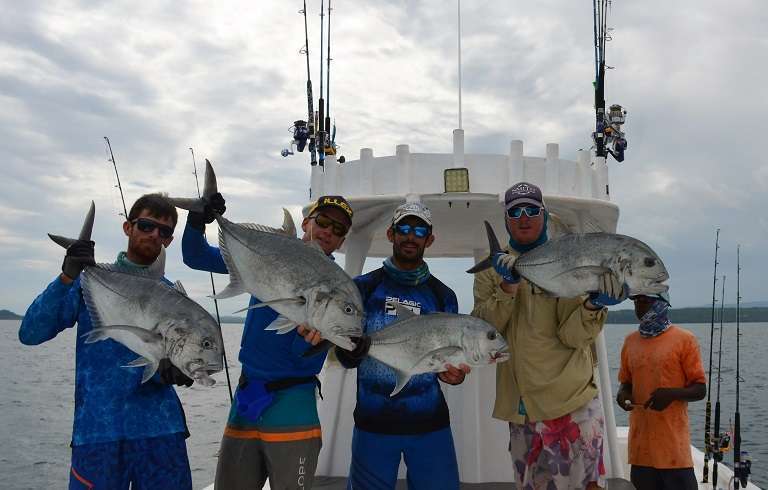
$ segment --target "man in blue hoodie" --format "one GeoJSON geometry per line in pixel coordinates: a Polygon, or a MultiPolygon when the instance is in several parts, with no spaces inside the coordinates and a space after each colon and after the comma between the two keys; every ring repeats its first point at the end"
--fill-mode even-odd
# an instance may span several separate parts
{"type": "MultiPolygon", "coordinates": [[[[413,377],[398,395],[390,396],[396,383],[395,372],[389,367],[366,355],[371,340],[365,335],[355,350],[350,352],[337,348],[336,355],[346,368],[357,368],[357,402],[354,413],[355,424],[348,489],[391,490],[395,488],[401,456],[405,460],[409,489],[459,490],[459,476],[447,405],[438,380],[453,385],[462,383],[470,366],[446,366],[446,372],[421,374],[413,377]]],[[[386,235],[393,245],[393,255],[384,261],[383,267],[354,279],[362,295],[366,316],[363,333],[370,334],[397,320],[396,303],[406,307],[418,314],[441,312],[458,313],[456,294],[431,274],[423,257],[425,250],[435,241],[430,210],[419,202],[410,202],[397,207],[386,235]]]]}
{"type": "MultiPolygon", "coordinates": [[[[326,357],[325,353],[303,357],[309,346],[296,330],[283,334],[266,329],[279,315],[271,307],[249,309],[245,321],[239,357],[243,370],[221,444],[215,482],[216,489],[261,488],[268,478],[272,489],[311,489],[321,444],[321,434],[315,395],[317,378],[326,357]]],[[[301,226],[304,233],[302,240],[316,242],[333,261],[332,253],[341,246],[352,223],[353,210],[342,196],[322,196],[311,207],[301,226]]],[[[218,249],[208,245],[203,234],[206,224],[213,221],[214,213],[223,214],[226,208],[222,194],[214,194],[203,213],[189,212],[182,243],[183,260],[190,268],[220,273],[229,273],[218,249]]],[[[261,303],[259,299],[251,296],[250,305],[261,303]]]]}
{"type": "MultiPolygon", "coordinates": [[[[19,332],[21,343],[28,345],[37,345],[49,340],[77,323],[76,348],[75,407],[69,489],[97,488],[120,489],[191,489],[192,485],[185,440],[188,434],[182,406],[171,384],[191,386],[193,380],[185,376],[166,359],[162,360],[158,372],[145,383],[141,382],[144,369],[124,367],[136,358],[136,354],[112,339],[87,344],[83,336],[93,329],[90,315],[83,299],[79,276],[85,266],[94,265],[94,241],[78,240],[67,249],[61,273],[34,301],[25,314],[19,332]]],[[[147,194],[136,201],[123,225],[123,232],[128,238],[128,249],[117,256],[116,265],[127,271],[145,268],[154,263],[163,248],[170,245],[177,220],[176,210],[162,194],[147,194]]]]}

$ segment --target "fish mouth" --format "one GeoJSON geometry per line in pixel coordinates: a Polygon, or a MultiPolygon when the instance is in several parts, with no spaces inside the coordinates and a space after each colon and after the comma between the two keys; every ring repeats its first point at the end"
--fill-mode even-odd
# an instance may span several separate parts
{"type": "Polygon", "coordinates": [[[503,362],[509,359],[510,355],[506,347],[505,349],[493,351],[489,354],[489,363],[492,364],[499,362],[503,362]]]}

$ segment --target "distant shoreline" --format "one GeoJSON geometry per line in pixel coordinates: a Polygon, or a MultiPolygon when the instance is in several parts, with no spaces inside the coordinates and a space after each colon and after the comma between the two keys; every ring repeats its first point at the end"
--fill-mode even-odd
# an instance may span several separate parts
{"type": "Polygon", "coordinates": [[[0,310],[0,320],[19,320],[23,319],[23,316],[19,315],[8,310],[0,310]]]}

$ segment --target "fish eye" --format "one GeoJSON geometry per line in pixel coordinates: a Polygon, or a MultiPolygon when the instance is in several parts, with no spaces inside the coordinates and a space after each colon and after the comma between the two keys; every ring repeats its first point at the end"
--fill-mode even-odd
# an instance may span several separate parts
{"type": "Polygon", "coordinates": [[[349,315],[353,314],[354,310],[353,306],[350,304],[345,304],[343,310],[345,314],[349,315]]]}
{"type": "Polygon", "coordinates": [[[644,265],[647,267],[653,267],[656,265],[656,261],[655,259],[650,257],[646,257],[644,260],[644,265]]]}
{"type": "Polygon", "coordinates": [[[490,341],[496,340],[497,336],[497,332],[493,331],[492,332],[488,332],[487,336],[488,340],[492,340],[490,341]]]}
{"type": "Polygon", "coordinates": [[[212,349],[213,347],[213,343],[208,339],[204,339],[201,344],[204,349],[212,349]]]}

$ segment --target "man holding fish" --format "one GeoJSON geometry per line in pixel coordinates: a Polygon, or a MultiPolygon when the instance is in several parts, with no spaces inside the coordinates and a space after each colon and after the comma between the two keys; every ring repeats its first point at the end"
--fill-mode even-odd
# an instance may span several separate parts
{"type": "MultiPolygon", "coordinates": [[[[540,280],[549,290],[521,275],[527,263],[516,264],[517,256],[545,247],[548,241],[547,230],[548,215],[540,188],[522,181],[508,189],[505,195],[505,220],[510,245],[502,250],[492,243],[491,257],[485,261],[494,267],[476,274],[474,286],[475,307],[472,314],[492,323],[509,343],[511,361],[497,365],[497,391],[493,417],[510,422],[510,448],[517,488],[600,488],[604,486],[603,447],[603,418],[593,374],[594,361],[591,348],[606,319],[606,305],[618,304],[626,298],[626,288],[611,269],[584,266],[572,274],[568,271],[554,271],[552,284],[540,280]],[[595,291],[574,297],[557,297],[558,287],[571,284],[595,284],[595,291]]],[[[563,262],[563,257],[547,257],[532,264],[536,270],[563,262]]],[[[482,264],[478,264],[472,271],[482,270],[482,264]]]]}
{"type": "MultiPolygon", "coordinates": [[[[283,229],[272,229],[257,225],[231,223],[221,216],[226,209],[223,197],[216,190],[212,168],[207,164],[204,206],[198,209],[191,205],[182,243],[184,262],[194,269],[230,274],[230,284],[218,297],[249,292],[251,297],[242,337],[239,359],[242,365],[242,373],[222,440],[215,480],[215,488],[261,488],[268,478],[271,488],[302,489],[312,487],[321,441],[321,433],[315,398],[317,378],[325,359],[325,353],[305,357],[309,346],[295,328],[298,322],[292,311],[305,316],[315,301],[323,305],[315,310],[331,310],[330,306],[340,295],[330,286],[319,292],[301,292],[299,282],[317,284],[329,281],[329,277],[337,275],[347,281],[352,289],[348,297],[359,296],[350,279],[333,261],[332,253],[340,248],[352,223],[353,210],[342,196],[322,196],[315,202],[302,222],[303,240],[298,240],[289,214],[283,229]],[[219,248],[208,246],[204,236],[205,224],[218,219],[220,229],[219,248]],[[287,290],[302,298],[283,298],[287,290]],[[264,294],[277,295],[278,299],[268,298],[264,294]]],[[[359,315],[352,323],[359,329],[362,313],[355,304],[343,304],[344,314],[359,315]]],[[[306,323],[333,323],[330,317],[315,317],[310,313],[306,323]]],[[[349,349],[355,346],[345,337],[338,337],[337,342],[349,342],[349,349]]],[[[325,328],[338,328],[329,324],[325,328]]]]}
{"type": "MultiPolygon", "coordinates": [[[[142,365],[137,363],[136,354],[120,343],[112,341],[98,342],[84,338],[96,332],[98,313],[84,299],[83,269],[95,269],[94,242],[90,240],[94,211],[92,206],[79,240],[71,240],[51,236],[58,243],[67,242],[68,246],[61,273],[30,306],[21,324],[18,337],[25,345],[36,345],[48,341],[77,322],[74,423],[72,441],[72,460],[69,481],[69,489],[94,488],[159,488],[192,489],[185,439],[188,433],[182,407],[171,384],[190,386],[194,382],[166,359],[160,361],[141,359],[142,365]]],[[[128,238],[127,250],[118,255],[116,263],[106,268],[121,275],[138,274],[143,277],[171,242],[177,219],[176,209],[162,194],[147,194],[134,203],[123,226],[123,232],[128,238]]]]}

